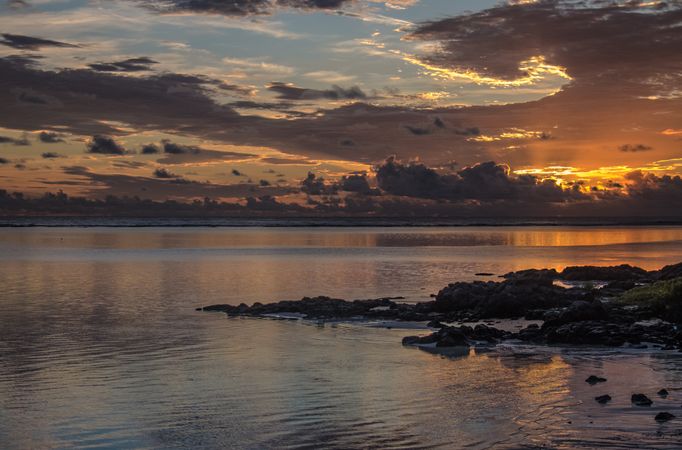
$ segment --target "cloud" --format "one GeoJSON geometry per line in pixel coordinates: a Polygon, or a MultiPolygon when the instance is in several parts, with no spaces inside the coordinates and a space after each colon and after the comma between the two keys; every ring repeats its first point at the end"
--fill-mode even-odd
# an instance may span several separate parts
{"type": "Polygon", "coordinates": [[[63,138],[57,133],[48,131],[41,131],[38,136],[41,143],[61,143],[65,142],[63,138]]]}
{"type": "Polygon", "coordinates": [[[127,153],[126,149],[115,141],[112,137],[104,135],[94,135],[86,144],[86,153],[109,155],[123,155],[127,153]]]}
{"type": "Polygon", "coordinates": [[[352,174],[354,175],[343,176],[339,182],[339,188],[343,191],[350,192],[354,192],[360,194],[366,195],[370,195],[375,192],[371,188],[365,174],[360,175],[356,174],[352,174]]]}
{"type": "Polygon", "coordinates": [[[628,152],[633,153],[640,152],[649,151],[653,149],[652,147],[646,145],[640,144],[634,145],[627,144],[619,146],[619,150],[622,152],[628,152]]]}
{"type": "Polygon", "coordinates": [[[102,72],[133,72],[148,71],[153,70],[151,66],[158,63],[158,62],[148,57],[137,57],[114,62],[108,62],[92,63],[88,65],[92,70],[102,72]]]}
{"type": "Polygon", "coordinates": [[[206,162],[217,161],[230,161],[247,159],[257,157],[253,154],[221,151],[204,149],[196,146],[179,144],[168,141],[162,142],[165,156],[156,162],[163,164],[182,164],[206,162]]]}
{"type": "Polygon", "coordinates": [[[157,168],[153,173],[154,177],[164,179],[179,178],[179,176],[171,172],[164,168],[157,168]]]}
{"type": "Polygon", "coordinates": [[[277,7],[283,7],[307,10],[334,10],[352,2],[355,0],[228,0],[167,0],[163,1],[141,0],[136,0],[140,5],[157,12],[166,14],[173,13],[191,13],[216,14],[230,16],[244,16],[269,14],[277,7]]]}
{"type": "Polygon", "coordinates": [[[153,178],[116,174],[106,174],[96,173],[85,167],[74,166],[64,168],[64,174],[77,178],[66,181],[52,180],[45,183],[51,185],[69,183],[79,186],[84,189],[87,196],[94,198],[103,198],[109,195],[145,198],[155,200],[181,199],[188,200],[207,197],[214,198],[243,198],[248,196],[271,195],[283,195],[291,193],[291,189],[276,186],[262,187],[255,184],[242,183],[231,185],[225,185],[190,181],[183,179],[167,179],[153,178]]]}
{"type": "Polygon", "coordinates": [[[78,45],[30,36],[3,33],[1,34],[0,45],[3,45],[22,50],[39,50],[45,47],[72,48],[80,47],[78,45]]]}
{"type": "Polygon", "coordinates": [[[587,198],[581,191],[571,188],[565,189],[556,184],[553,180],[542,180],[530,175],[513,176],[510,172],[509,167],[491,162],[486,162],[463,168],[455,173],[450,173],[443,175],[421,163],[403,163],[391,157],[376,168],[376,176],[379,187],[384,191],[394,195],[432,199],[489,201],[506,200],[520,200],[536,202],[556,202],[573,201],[587,198]]]}
{"type": "Polygon", "coordinates": [[[0,136],[0,144],[12,144],[18,146],[27,146],[31,145],[26,135],[25,135],[20,138],[16,138],[5,136],[0,136]]]}
{"type": "Polygon", "coordinates": [[[141,149],[141,154],[146,155],[154,154],[158,154],[160,151],[159,147],[155,144],[153,143],[152,143],[144,145],[141,149]]]}
{"type": "Polygon", "coordinates": [[[41,154],[41,157],[45,159],[49,159],[62,158],[63,156],[55,152],[45,152],[41,154]]]}
{"type": "Polygon", "coordinates": [[[357,86],[353,86],[347,89],[334,85],[331,89],[325,90],[321,90],[298,87],[292,84],[279,82],[273,82],[268,85],[267,89],[278,94],[277,98],[287,100],[317,100],[321,99],[330,100],[365,100],[368,96],[357,86]]]}

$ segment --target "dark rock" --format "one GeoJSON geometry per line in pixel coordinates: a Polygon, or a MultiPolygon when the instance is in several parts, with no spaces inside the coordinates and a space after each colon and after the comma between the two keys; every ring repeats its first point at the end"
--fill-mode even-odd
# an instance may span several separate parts
{"type": "Polygon", "coordinates": [[[437,341],[436,333],[424,336],[407,336],[402,339],[402,345],[424,345],[436,343],[437,341]]]}
{"type": "Polygon", "coordinates": [[[676,278],[682,277],[682,263],[677,263],[679,264],[669,265],[664,267],[658,271],[651,272],[655,279],[662,280],[670,280],[676,278]]]}
{"type": "Polygon", "coordinates": [[[492,273],[482,272],[480,273],[476,273],[475,276],[480,276],[485,277],[490,276],[494,276],[494,274],[492,273]]]}
{"type": "Polygon", "coordinates": [[[653,403],[653,401],[643,394],[633,394],[631,398],[631,401],[634,405],[639,406],[651,406],[653,403]]]}
{"type": "Polygon", "coordinates": [[[674,417],[677,417],[670,413],[666,412],[660,412],[655,416],[655,420],[658,422],[666,422],[676,418],[674,417]]]}
{"type": "Polygon", "coordinates": [[[469,347],[469,341],[461,328],[453,327],[444,327],[439,330],[436,334],[438,335],[438,340],[436,343],[436,347],[469,347]]]}
{"type": "Polygon", "coordinates": [[[665,398],[666,397],[670,394],[669,393],[667,389],[660,389],[657,394],[661,397],[665,398]]]}
{"type": "Polygon", "coordinates": [[[595,300],[590,302],[581,300],[572,303],[567,309],[560,313],[558,318],[555,320],[561,323],[567,323],[583,321],[598,321],[607,319],[608,315],[607,311],[599,300],[595,300]]]}
{"type": "Polygon", "coordinates": [[[603,404],[605,404],[612,400],[612,398],[610,395],[606,394],[607,395],[603,395],[595,397],[595,399],[598,403],[603,404]]]}
{"type": "Polygon", "coordinates": [[[462,314],[468,313],[480,319],[493,318],[509,318],[523,316],[530,310],[545,309],[566,306],[572,302],[583,298],[583,294],[576,293],[560,287],[535,281],[520,281],[512,279],[503,282],[488,282],[476,281],[472,283],[454,283],[443,289],[437,295],[434,307],[437,312],[462,314]]]}
{"type": "Polygon", "coordinates": [[[590,375],[585,381],[590,384],[593,385],[597,384],[598,383],[602,383],[607,381],[607,379],[593,375],[590,375]]]}
{"type": "Polygon", "coordinates": [[[511,272],[502,276],[504,278],[518,282],[540,282],[546,285],[551,284],[555,279],[559,278],[557,271],[554,269],[528,269],[515,272],[511,272]]]}
{"type": "Polygon", "coordinates": [[[603,289],[614,291],[624,291],[629,290],[637,286],[636,282],[629,280],[619,280],[615,281],[612,281],[606,285],[603,289]]]}
{"type": "Polygon", "coordinates": [[[573,266],[565,268],[559,275],[561,279],[569,281],[630,281],[642,279],[648,277],[649,273],[643,269],[625,264],[621,265],[608,267],[588,266],[573,266]]]}
{"type": "Polygon", "coordinates": [[[427,323],[427,327],[432,328],[441,328],[445,326],[444,324],[437,320],[433,320],[427,323]]]}

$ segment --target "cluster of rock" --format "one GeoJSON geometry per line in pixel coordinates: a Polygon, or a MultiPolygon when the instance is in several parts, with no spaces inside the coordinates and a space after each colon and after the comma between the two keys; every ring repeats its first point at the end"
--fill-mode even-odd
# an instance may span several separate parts
{"type": "MultiPolygon", "coordinates": [[[[654,402],[646,394],[640,393],[631,394],[631,404],[637,407],[650,407],[654,402]]],[[[668,412],[659,412],[654,418],[654,420],[660,423],[667,422],[676,418],[676,416],[668,412]]],[[[607,379],[593,375],[584,380],[591,385],[594,385],[607,382],[607,379]]],[[[612,399],[611,395],[605,394],[594,397],[595,401],[603,405],[609,403],[612,399]]],[[[669,393],[667,389],[664,388],[658,391],[657,395],[662,398],[668,397],[669,393]]]]}
{"type": "Polygon", "coordinates": [[[231,316],[266,317],[294,313],[309,319],[327,320],[356,318],[413,321],[427,321],[432,328],[441,328],[433,334],[423,337],[410,337],[403,341],[407,345],[462,346],[481,341],[490,342],[511,339],[547,344],[581,344],[619,346],[625,344],[653,343],[668,349],[682,348],[682,335],[677,326],[646,305],[624,305],[609,300],[639,285],[662,280],[670,280],[682,276],[682,263],[654,271],[649,271],[628,265],[609,267],[584,266],[567,268],[560,272],[552,269],[533,269],[505,274],[502,281],[482,281],[453,283],[441,290],[432,301],[415,304],[398,303],[399,298],[388,298],[349,301],[324,297],[305,298],[297,301],[284,301],[266,304],[215,305],[199,309],[206,311],[222,311],[231,316]],[[482,325],[474,327],[442,325],[467,322],[476,322],[493,318],[521,318],[542,321],[542,326],[534,324],[513,333],[482,325]],[[556,280],[567,282],[598,282],[607,283],[600,290],[589,283],[564,286],[557,285],[556,280]]]}

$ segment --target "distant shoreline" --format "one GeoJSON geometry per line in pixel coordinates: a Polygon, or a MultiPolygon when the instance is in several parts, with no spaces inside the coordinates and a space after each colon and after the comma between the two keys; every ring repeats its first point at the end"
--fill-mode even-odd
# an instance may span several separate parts
{"type": "Polygon", "coordinates": [[[192,218],[111,217],[31,216],[33,217],[0,217],[0,228],[65,227],[88,228],[106,227],[123,228],[151,228],[162,227],[185,228],[314,228],[387,228],[408,227],[421,228],[450,227],[454,228],[477,227],[607,227],[682,226],[682,218],[651,219],[647,218],[636,219],[610,218],[521,218],[517,219],[501,218],[349,218],[192,218]]]}

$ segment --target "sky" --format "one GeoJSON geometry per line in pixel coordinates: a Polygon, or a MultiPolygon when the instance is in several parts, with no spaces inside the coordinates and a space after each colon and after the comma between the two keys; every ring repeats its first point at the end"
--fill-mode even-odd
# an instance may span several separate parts
{"type": "Polygon", "coordinates": [[[112,195],[187,202],[206,197],[249,207],[306,208],[325,213],[468,214],[671,215],[682,202],[682,1],[527,0],[506,1],[468,0],[0,0],[0,189],[35,196],[60,190],[72,196],[102,198],[112,195]]]}

